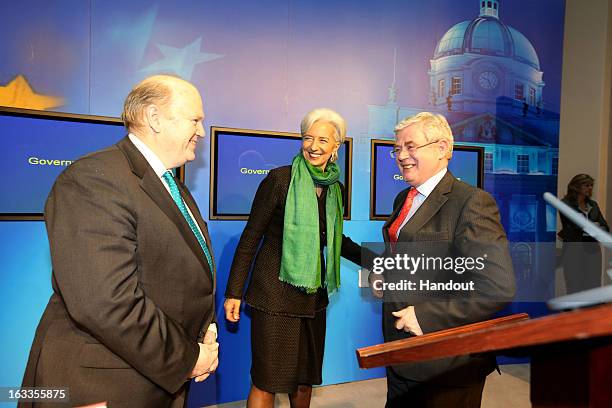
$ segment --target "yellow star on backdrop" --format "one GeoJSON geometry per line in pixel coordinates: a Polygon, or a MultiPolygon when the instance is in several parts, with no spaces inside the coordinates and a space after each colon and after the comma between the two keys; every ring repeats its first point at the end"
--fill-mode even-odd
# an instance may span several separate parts
{"type": "Polygon", "coordinates": [[[4,86],[0,86],[0,105],[19,108],[30,109],[43,110],[60,106],[64,104],[64,99],[59,97],[43,95],[35,93],[26,79],[23,75],[19,75],[4,86]]]}

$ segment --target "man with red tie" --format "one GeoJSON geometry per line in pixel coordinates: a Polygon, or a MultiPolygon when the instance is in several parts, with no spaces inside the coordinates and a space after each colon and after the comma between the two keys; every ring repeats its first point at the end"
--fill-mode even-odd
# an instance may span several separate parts
{"type": "MultiPolygon", "coordinates": [[[[392,253],[417,257],[431,256],[443,259],[460,259],[484,257],[484,269],[476,269],[454,276],[473,281],[475,290],[440,298],[402,296],[386,291],[383,306],[383,328],[385,341],[391,341],[485,320],[504,307],[515,295],[515,282],[505,234],[494,199],[484,191],[459,181],[447,169],[453,148],[453,136],[447,121],[442,115],[423,112],[399,122],[395,129],[396,140],[392,153],[404,179],[411,186],[398,194],[394,202],[394,211],[383,227],[383,236],[392,253]]],[[[486,376],[496,367],[494,356],[465,356],[387,367],[388,386],[387,407],[413,406],[424,407],[479,407],[486,376]]],[[[408,276],[405,272],[403,278],[423,275],[408,276]]]]}

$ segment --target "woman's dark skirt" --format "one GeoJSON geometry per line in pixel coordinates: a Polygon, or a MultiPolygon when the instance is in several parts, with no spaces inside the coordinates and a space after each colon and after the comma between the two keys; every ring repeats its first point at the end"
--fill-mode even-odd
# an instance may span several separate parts
{"type": "Polygon", "coordinates": [[[273,393],[295,393],[299,384],[313,385],[322,383],[322,368],[325,342],[326,322],[326,309],[316,312],[314,318],[281,316],[273,315],[257,309],[251,309],[251,335],[252,357],[251,377],[254,385],[261,390],[273,393]]]}
{"type": "Polygon", "coordinates": [[[602,254],[600,244],[592,239],[592,241],[576,242],[563,242],[563,270],[565,279],[567,295],[569,294],[595,288],[601,286],[602,270],[602,254]]]}

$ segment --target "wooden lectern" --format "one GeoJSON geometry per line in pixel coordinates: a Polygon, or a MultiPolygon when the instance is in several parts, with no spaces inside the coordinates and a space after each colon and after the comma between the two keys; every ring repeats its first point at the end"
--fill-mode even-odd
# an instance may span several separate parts
{"type": "Polygon", "coordinates": [[[498,354],[531,355],[531,401],[533,407],[579,407],[612,408],[612,303],[600,306],[565,312],[530,320],[526,314],[519,314],[378,345],[357,349],[357,356],[360,368],[371,368],[468,354],[494,352],[498,354]]]}

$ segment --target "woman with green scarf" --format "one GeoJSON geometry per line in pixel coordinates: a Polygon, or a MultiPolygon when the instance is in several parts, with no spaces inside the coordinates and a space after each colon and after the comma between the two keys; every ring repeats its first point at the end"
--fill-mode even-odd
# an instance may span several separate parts
{"type": "Polygon", "coordinates": [[[250,408],[273,407],[275,393],[288,393],[292,407],[309,407],[312,385],[321,383],[328,295],[340,287],[340,255],[356,263],[361,263],[361,247],[342,234],[343,218],[343,188],[339,182],[339,169],[335,162],[339,148],[344,141],[346,133],[345,120],[337,113],[328,109],[315,109],[307,114],[301,123],[302,149],[295,157],[291,165],[273,169],[261,183],[254,199],[249,219],[240,239],[231,268],[226,291],[225,311],[228,321],[237,322],[240,316],[240,305],[246,280],[254,260],[254,266],[244,300],[251,306],[252,384],[247,404],[250,408]]]}

